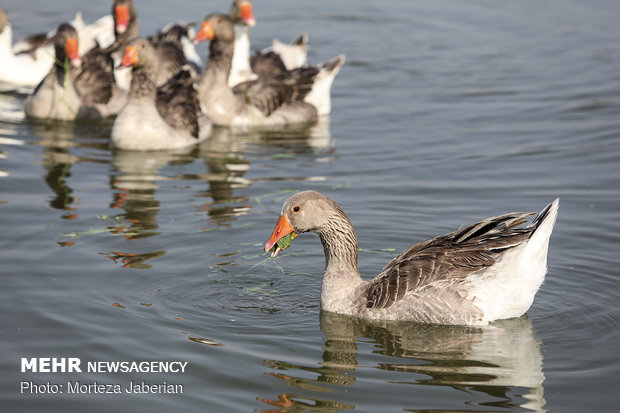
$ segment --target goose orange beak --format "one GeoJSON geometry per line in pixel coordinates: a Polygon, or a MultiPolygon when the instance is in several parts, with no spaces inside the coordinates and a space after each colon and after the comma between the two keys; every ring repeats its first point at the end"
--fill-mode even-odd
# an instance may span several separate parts
{"type": "Polygon", "coordinates": [[[115,11],[116,31],[121,34],[126,31],[130,20],[130,15],[129,8],[123,5],[115,6],[115,11]]]}
{"type": "MultiPolygon", "coordinates": [[[[279,245],[277,245],[277,242],[286,236],[292,233],[291,240],[297,235],[290,222],[286,215],[280,215],[275,228],[271,236],[264,246],[264,251],[267,252],[275,247],[274,251],[272,253],[271,258],[275,257],[281,252],[283,248],[279,245]]],[[[284,246],[285,249],[288,245],[284,246]]]]}
{"type": "Polygon", "coordinates": [[[125,50],[125,53],[123,57],[121,62],[122,66],[126,67],[130,66],[134,66],[138,64],[138,57],[137,50],[135,46],[127,46],[125,50]]]}
{"type": "Polygon", "coordinates": [[[256,21],[253,15],[253,11],[252,4],[250,3],[243,3],[240,7],[240,12],[241,18],[247,25],[251,27],[255,26],[256,22],[256,21]]]}
{"type": "Polygon", "coordinates": [[[213,28],[210,22],[206,21],[204,22],[203,22],[200,29],[196,35],[195,41],[196,43],[201,42],[205,40],[213,40],[214,36],[213,28]]]}
{"type": "Polygon", "coordinates": [[[77,67],[81,65],[82,61],[79,55],[78,38],[67,38],[65,45],[65,52],[68,57],[73,65],[77,67]]]}

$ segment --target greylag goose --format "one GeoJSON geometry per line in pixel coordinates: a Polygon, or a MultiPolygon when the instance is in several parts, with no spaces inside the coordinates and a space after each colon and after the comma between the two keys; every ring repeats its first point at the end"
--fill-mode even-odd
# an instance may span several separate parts
{"type": "Polygon", "coordinates": [[[34,91],[26,100],[24,108],[26,115],[33,118],[63,120],[87,119],[107,117],[118,113],[125,103],[126,95],[116,87],[112,74],[96,62],[88,61],[83,62],[78,52],[79,43],[76,30],[69,24],[65,23],[60,25],[56,33],[54,46],[56,63],[34,91]]]}
{"type": "Polygon", "coordinates": [[[318,68],[299,68],[292,72],[287,72],[283,78],[262,79],[252,82],[247,82],[241,87],[237,86],[234,90],[229,87],[227,81],[230,71],[234,45],[234,23],[228,16],[220,14],[211,14],[206,17],[196,37],[197,41],[207,39],[211,40],[207,70],[203,73],[198,85],[199,96],[214,124],[241,129],[255,128],[270,129],[312,123],[318,119],[316,107],[304,100],[311,90],[318,72],[318,68]]]}
{"type": "MultiPolygon", "coordinates": [[[[49,71],[54,62],[54,38],[56,30],[50,32],[31,36],[12,45],[12,29],[6,11],[0,8],[0,60],[2,64],[0,68],[0,81],[17,86],[33,87],[39,84],[49,71]]],[[[79,41],[79,53],[83,54],[88,49],[94,46],[96,41],[106,41],[112,34],[112,21],[110,16],[104,17],[91,25],[86,25],[82,19],[82,15],[78,12],[70,24],[77,30],[79,41]]]]}
{"type": "Polygon", "coordinates": [[[250,49],[249,28],[254,26],[256,22],[253,13],[252,0],[234,0],[229,11],[229,16],[235,24],[235,41],[233,57],[229,81],[229,86],[233,87],[244,82],[254,80],[261,74],[257,72],[256,67],[262,68],[263,72],[274,62],[272,54],[277,57],[276,63],[289,70],[304,66],[307,59],[307,34],[303,34],[290,44],[286,44],[276,39],[272,41],[272,46],[261,51],[250,57],[250,49]]]}
{"type": "Polygon", "coordinates": [[[528,226],[522,226],[533,213],[511,213],[489,218],[446,235],[436,237],[412,246],[396,257],[372,280],[363,282],[358,269],[358,253],[356,236],[350,220],[338,204],[326,196],[314,191],[305,191],[293,195],[284,202],[276,227],[264,248],[265,252],[272,250],[272,257],[277,256],[298,233],[316,232],[322,241],[326,262],[326,266],[322,284],[321,305],[324,310],[372,319],[407,320],[426,323],[472,325],[484,325],[495,320],[522,316],[529,308],[546,274],[548,242],[556,220],[559,203],[558,198],[542,210],[528,226]]]}
{"type": "Polygon", "coordinates": [[[139,38],[133,41],[127,46],[122,61],[123,66],[133,66],[131,87],[127,104],[116,118],[111,133],[111,139],[114,146],[124,149],[141,150],[160,150],[187,147],[207,139],[211,131],[211,123],[201,110],[197,94],[190,73],[182,70],[161,87],[157,88],[157,76],[160,57],[159,51],[148,40],[139,38]]]}

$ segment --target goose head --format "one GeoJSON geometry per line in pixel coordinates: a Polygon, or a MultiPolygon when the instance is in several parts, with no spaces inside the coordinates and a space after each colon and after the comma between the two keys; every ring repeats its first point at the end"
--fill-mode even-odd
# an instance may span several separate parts
{"type": "Polygon", "coordinates": [[[219,40],[225,42],[234,42],[235,37],[233,20],[228,16],[221,14],[211,14],[206,16],[196,36],[196,42],[200,42],[206,40],[212,41],[213,40],[219,40]]]}
{"type": "Polygon", "coordinates": [[[82,60],[79,54],[79,44],[77,31],[69,23],[63,23],[58,27],[54,42],[56,62],[59,66],[63,66],[68,59],[72,66],[77,67],[81,66],[82,60]]]}
{"type": "Polygon", "coordinates": [[[287,248],[290,241],[299,234],[305,232],[316,232],[323,238],[339,228],[349,230],[350,226],[350,221],[340,206],[330,198],[316,191],[302,191],[288,198],[284,203],[274,231],[264,247],[265,253],[273,249],[272,257],[277,256],[283,249],[287,248]],[[290,235],[290,239],[284,238],[290,235]],[[341,227],[340,223],[345,223],[341,227]]]}
{"type": "Polygon", "coordinates": [[[251,0],[235,0],[233,3],[229,12],[229,16],[235,23],[240,24],[244,24],[250,27],[255,26],[256,22],[253,13],[253,8],[251,0]]]}
{"type": "MultiPolygon", "coordinates": [[[[115,0],[112,7],[112,14],[114,21],[114,30],[116,36],[123,35],[129,30],[133,31],[137,24],[137,13],[132,0],[115,0]]],[[[137,31],[136,33],[128,33],[129,38],[130,37],[137,35],[137,31]]]]}

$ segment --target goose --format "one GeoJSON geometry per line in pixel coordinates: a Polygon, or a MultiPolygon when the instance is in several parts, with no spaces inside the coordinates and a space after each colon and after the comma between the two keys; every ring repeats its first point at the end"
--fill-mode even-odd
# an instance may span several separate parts
{"type": "Polygon", "coordinates": [[[234,90],[229,87],[227,82],[231,66],[234,44],[234,22],[228,16],[221,14],[211,14],[206,17],[196,37],[196,41],[211,40],[207,69],[201,76],[198,86],[200,98],[214,124],[241,129],[255,128],[266,129],[303,126],[317,121],[318,117],[317,107],[304,100],[312,89],[320,69],[313,67],[300,68],[285,73],[280,77],[261,79],[236,86],[234,90]]]}
{"type": "Polygon", "coordinates": [[[326,311],[351,315],[369,319],[402,320],[424,323],[463,325],[485,325],[495,320],[519,317],[529,309],[547,271],[547,255],[550,236],[557,217],[559,198],[547,206],[526,226],[522,226],[533,213],[510,213],[485,219],[446,235],[435,237],[411,246],[395,258],[373,280],[363,281],[358,270],[357,255],[357,239],[351,222],[341,207],[329,197],[314,191],[304,191],[291,196],[284,203],[274,231],[264,247],[265,252],[272,250],[272,257],[277,256],[297,234],[310,231],[318,234],[323,246],[326,265],[322,283],[321,308],[326,311]]]}
{"type": "Polygon", "coordinates": [[[212,124],[202,111],[190,72],[183,69],[162,86],[157,88],[157,76],[160,57],[158,50],[146,39],[138,38],[127,45],[121,64],[127,67],[132,66],[132,81],[127,104],[115,119],[111,133],[111,142],[113,146],[123,149],[140,150],[161,150],[188,147],[209,138],[212,124]]]}
{"type": "MultiPolygon", "coordinates": [[[[0,8],[0,60],[2,64],[0,68],[0,81],[17,86],[33,87],[37,86],[49,71],[54,62],[54,38],[56,30],[50,32],[31,36],[12,45],[12,29],[6,11],[0,8]]],[[[71,24],[78,32],[80,55],[93,46],[96,41],[105,42],[111,35],[112,21],[110,16],[102,18],[89,26],[84,23],[81,13],[78,12],[71,24]]]]}
{"type": "Polygon", "coordinates": [[[126,95],[116,87],[112,74],[96,62],[87,60],[83,62],[78,52],[79,45],[77,32],[69,23],[63,23],[58,28],[54,42],[56,62],[48,73],[25,102],[24,109],[26,116],[33,118],[56,120],[66,120],[102,118],[117,114],[126,102],[126,95]]]}
{"type": "Polygon", "coordinates": [[[249,28],[254,26],[256,22],[253,13],[252,0],[234,0],[229,11],[229,16],[235,24],[235,43],[231,70],[228,83],[231,88],[243,82],[257,79],[258,75],[254,67],[255,65],[264,66],[272,60],[271,54],[275,54],[279,63],[289,70],[304,66],[307,60],[307,44],[308,38],[307,34],[303,34],[290,44],[286,44],[277,39],[273,39],[272,46],[261,51],[250,57],[250,49],[249,28]],[[263,59],[267,59],[266,63],[263,59]]]}

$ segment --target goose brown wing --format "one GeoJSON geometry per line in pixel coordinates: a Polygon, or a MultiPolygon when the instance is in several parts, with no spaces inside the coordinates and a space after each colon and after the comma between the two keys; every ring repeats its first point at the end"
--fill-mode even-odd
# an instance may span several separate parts
{"type": "Polygon", "coordinates": [[[181,41],[183,37],[187,37],[189,39],[188,29],[192,24],[185,25],[179,23],[175,23],[159,31],[154,35],[146,38],[156,47],[160,44],[164,42],[170,42],[176,45],[180,49],[182,49],[182,45],[181,41]]]}
{"type": "Polygon", "coordinates": [[[268,116],[284,104],[297,101],[301,101],[311,90],[315,78],[318,73],[318,69],[310,67],[296,69],[275,77],[263,78],[253,81],[244,82],[234,88],[235,93],[243,96],[249,104],[251,104],[261,111],[266,116],[268,116]]]}
{"type": "Polygon", "coordinates": [[[270,51],[265,53],[258,51],[250,59],[250,64],[252,71],[260,77],[272,77],[281,76],[285,74],[287,70],[280,56],[276,52],[270,51]]]}
{"type": "Polygon", "coordinates": [[[498,258],[499,253],[519,245],[528,239],[536,228],[535,224],[522,228],[518,228],[532,213],[511,213],[489,218],[449,234],[433,238],[410,247],[390,262],[375,279],[370,282],[365,292],[367,308],[386,308],[402,298],[410,291],[417,291],[441,281],[459,283],[471,274],[494,264],[498,258]]]}
{"type": "Polygon", "coordinates": [[[181,70],[176,74],[157,90],[156,105],[157,109],[162,117],[168,124],[174,128],[186,130],[193,136],[198,138],[199,132],[198,111],[200,110],[200,106],[197,93],[193,86],[193,78],[188,70],[181,70]]]}
{"type": "Polygon", "coordinates": [[[105,49],[100,47],[98,43],[94,47],[89,50],[83,57],[84,64],[89,64],[97,65],[101,67],[110,73],[114,73],[114,60],[111,54],[114,50],[107,48],[105,49]]]}
{"type": "Polygon", "coordinates": [[[83,105],[106,104],[111,99],[115,83],[113,74],[102,67],[100,65],[86,62],[79,70],[74,82],[74,86],[81,100],[83,105]]]}
{"type": "Polygon", "coordinates": [[[173,43],[167,41],[163,41],[157,45],[156,49],[158,61],[157,72],[157,77],[156,84],[159,86],[164,84],[180,70],[187,62],[182,50],[173,43]]]}

